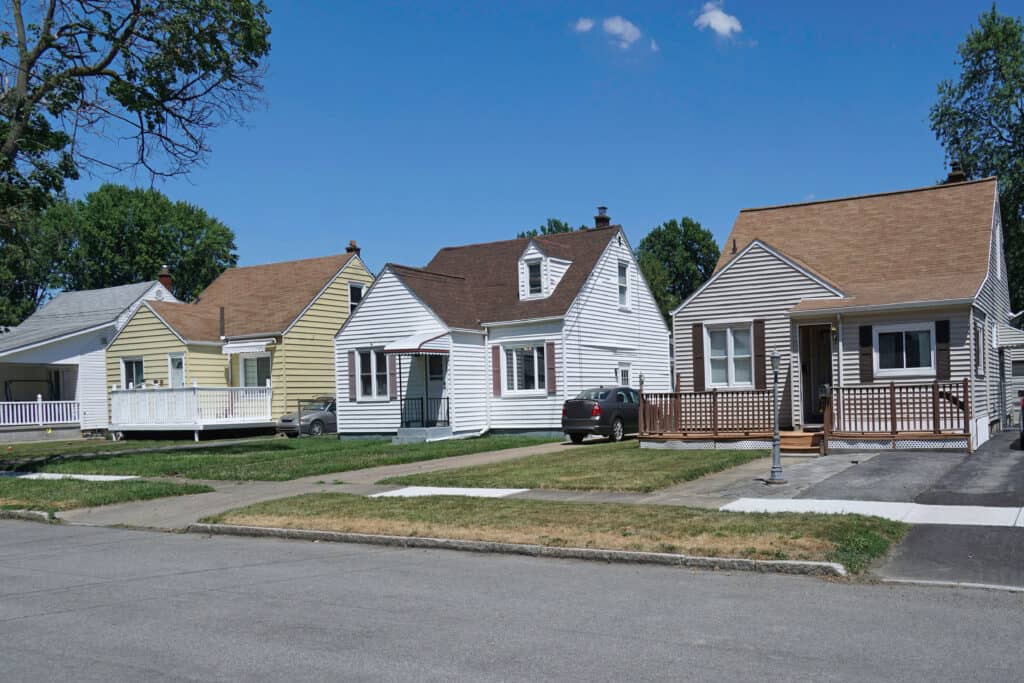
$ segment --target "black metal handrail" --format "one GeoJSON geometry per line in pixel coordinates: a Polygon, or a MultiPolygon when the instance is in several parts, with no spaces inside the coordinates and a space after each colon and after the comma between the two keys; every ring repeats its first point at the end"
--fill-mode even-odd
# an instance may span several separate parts
{"type": "Polygon", "coordinates": [[[449,399],[445,397],[436,398],[418,397],[408,397],[401,400],[401,424],[402,428],[415,427],[425,427],[450,426],[449,399]]]}

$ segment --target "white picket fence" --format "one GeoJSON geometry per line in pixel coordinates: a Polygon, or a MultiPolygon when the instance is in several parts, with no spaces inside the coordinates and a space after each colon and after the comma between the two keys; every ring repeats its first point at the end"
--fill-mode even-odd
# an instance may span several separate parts
{"type": "Polygon", "coordinates": [[[111,389],[111,428],[128,427],[149,427],[156,429],[166,426],[170,427],[266,423],[272,421],[271,387],[202,387],[194,386],[179,388],[111,389]]]}
{"type": "Polygon", "coordinates": [[[80,409],[78,401],[43,401],[39,394],[35,401],[0,402],[0,427],[80,424],[80,409]]]}

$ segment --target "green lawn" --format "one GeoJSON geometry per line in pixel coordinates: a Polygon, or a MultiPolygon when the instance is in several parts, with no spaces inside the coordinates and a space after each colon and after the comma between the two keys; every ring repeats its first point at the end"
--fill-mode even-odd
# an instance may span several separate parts
{"type": "MultiPolygon", "coordinates": [[[[111,453],[144,448],[160,448],[165,449],[174,447],[203,445],[203,443],[197,444],[191,439],[187,440],[133,440],[117,441],[98,439],[75,439],[3,444],[0,448],[0,466],[6,461],[79,454],[111,453]]],[[[206,442],[215,446],[216,441],[206,442]]],[[[272,438],[266,436],[264,440],[272,438]]]]}
{"type": "Polygon", "coordinates": [[[69,460],[40,466],[39,471],[72,473],[129,474],[144,476],[179,476],[192,479],[281,481],[304,477],[378,466],[412,462],[480,452],[534,445],[551,441],[550,438],[518,436],[491,436],[474,439],[465,439],[416,444],[393,445],[389,440],[339,440],[332,437],[297,439],[275,439],[234,446],[216,446],[195,450],[118,455],[84,460],[69,460]]]}
{"type": "Polygon", "coordinates": [[[713,450],[696,451],[641,449],[635,440],[614,444],[585,444],[552,454],[536,455],[500,463],[391,478],[380,482],[386,484],[473,487],[631,491],[649,492],[681,482],[691,480],[766,456],[764,451],[713,450]]]}
{"type": "Polygon", "coordinates": [[[32,480],[9,477],[0,477],[0,509],[24,509],[43,510],[51,512],[81,507],[91,507],[124,502],[213,491],[209,486],[136,480],[105,482],[96,482],[72,480],[32,480]]]}
{"type": "Polygon", "coordinates": [[[903,536],[908,526],[878,518],[844,515],[794,514],[748,514],[680,507],[614,504],[584,504],[517,499],[483,499],[445,496],[418,498],[371,498],[342,494],[311,494],[252,505],[203,520],[230,524],[466,539],[556,546],[670,552],[699,555],[772,559],[820,560],[840,562],[852,572],[860,572],[903,536]]]}

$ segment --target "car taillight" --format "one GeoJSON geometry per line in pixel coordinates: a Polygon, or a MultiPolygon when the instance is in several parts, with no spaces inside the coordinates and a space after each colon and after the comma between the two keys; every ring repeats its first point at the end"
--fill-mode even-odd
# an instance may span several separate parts
{"type": "Polygon", "coordinates": [[[596,418],[602,414],[602,410],[600,404],[595,403],[592,409],[591,416],[596,418]]]}
{"type": "Polygon", "coordinates": [[[563,418],[567,416],[567,413],[566,408],[563,404],[562,411],[562,416],[563,418]]]}

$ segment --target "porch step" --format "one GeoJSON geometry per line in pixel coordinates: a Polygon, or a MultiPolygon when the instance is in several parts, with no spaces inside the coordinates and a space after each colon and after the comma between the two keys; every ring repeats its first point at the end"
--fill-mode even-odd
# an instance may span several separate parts
{"type": "Polygon", "coordinates": [[[811,454],[819,452],[819,448],[822,436],[820,432],[804,432],[791,431],[780,433],[780,445],[782,452],[794,454],[811,454]]]}

